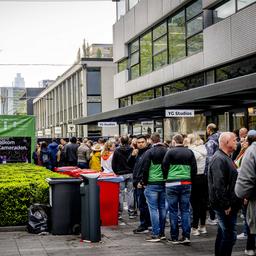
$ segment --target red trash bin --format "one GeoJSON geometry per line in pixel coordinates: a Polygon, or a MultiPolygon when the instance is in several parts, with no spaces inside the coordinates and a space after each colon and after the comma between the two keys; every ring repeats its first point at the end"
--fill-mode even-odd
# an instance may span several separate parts
{"type": "Polygon", "coordinates": [[[111,226],[118,225],[118,218],[119,198],[119,183],[115,182],[106,181],[102,180],[103,181],[98,181],[98,184],[100,188],[100,211],[101,225],[104,226],[111,226]]]}
{"type": "MultiPolygon", "coordinates": [[[[107,174],[101,172],[99,179],[98,184],[100,188],[100,210],[101,226],[111,226],[118,225],[118,220],[119,198],[119,185],[120,179],[113,173],[107,174]]],[[[76,167],[58,167],[56,171],[60,173],[66,174],[72,177],[80,177],[80,174],[97,173],[97,171],[89,169],[80,169],[76,167]]]]}

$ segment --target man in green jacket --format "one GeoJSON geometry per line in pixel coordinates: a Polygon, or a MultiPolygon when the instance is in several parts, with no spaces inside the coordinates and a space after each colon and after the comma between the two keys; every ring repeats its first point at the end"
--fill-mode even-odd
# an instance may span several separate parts
{"type": "Polygon", "coordinates": [[[189,149],[183,146],[183,135],[178,134],[173,137],[172,142],[174,147],[169,150],[166,154],[163,161],[163,166],[164,176],[166,179],[166,196],[167,198],[171,224],[171,242],[174,244],[178,244],[180,243],[186,245],[190,245],[190,234],[191,230],[190,217],[190,203],[191,187],[192,181],[196,174],[197,170],[196,160],[192,151],[189,149]],[[180,210],[181,217],[182,233],[182,237],[179,241],[178,214],[178,210],[180,210]]]}

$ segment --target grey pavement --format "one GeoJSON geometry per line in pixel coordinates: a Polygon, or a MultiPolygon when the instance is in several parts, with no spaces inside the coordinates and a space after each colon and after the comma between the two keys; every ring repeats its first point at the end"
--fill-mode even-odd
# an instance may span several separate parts
{"type": "MultiPolygon", "coordinates": [[[[147,236],[146,234],[133,234],[132,230],[136,228],[138,224],[138,218],[130,221],[126,216],[123,222],[120,222],[118,226],[114,227],[101,227],[102,237],[102,241],[99,243],[90,243],[81,241],[80,236],[74,235],[61,236],[45,235],[36,235],[30,234],[25,231],[17,231],[7,232],[2,229],[0,233],[0,256],[82,256],[89,255],[93,256],[100,255],[112,256],[145,255],[149,256],[164,255],[182,255],[186,256],[193,255],[197,255],[204,256],[213,255],[216,230],[216,226],[208,226],[208,234],[197,237],[191,236],[191,246],[177,245],[172,245],[166,241],[157,243],[146,242],[145,240],[147,236]]],[[[244,255],[244,251],[246,240],[238,240],[233,251],[233,255],[244,255]]],[[[242,223],[240,218],[239,221],[238,230],[242,231],[242,223]]],[[[166,227],[166,234],[169,238],[169,227],[166,227]]]]}

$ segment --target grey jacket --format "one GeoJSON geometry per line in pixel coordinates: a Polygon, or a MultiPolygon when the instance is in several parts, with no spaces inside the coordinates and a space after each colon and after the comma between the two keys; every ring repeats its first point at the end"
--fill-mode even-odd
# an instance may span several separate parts
{"type": "Polygon", "coordinates": [[[238,176],[235,187],[235,191],[236,195],[240,198],[256,199],[256,142],[253,142],[248,148],[245,153],[242,161],[241,166],[238,170],[239,173],[238,176]]]}

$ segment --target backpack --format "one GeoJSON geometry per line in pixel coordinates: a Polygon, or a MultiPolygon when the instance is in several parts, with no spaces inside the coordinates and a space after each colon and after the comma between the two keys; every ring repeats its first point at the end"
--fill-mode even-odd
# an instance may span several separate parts
{"type": "Polygon", "coordinates": [[[45,151],[41,151],[42,156],[41,157],[43,165],[44,164],[48,164],[50,161],[49,152],[47,151],[43,152],[45,151]]]}

